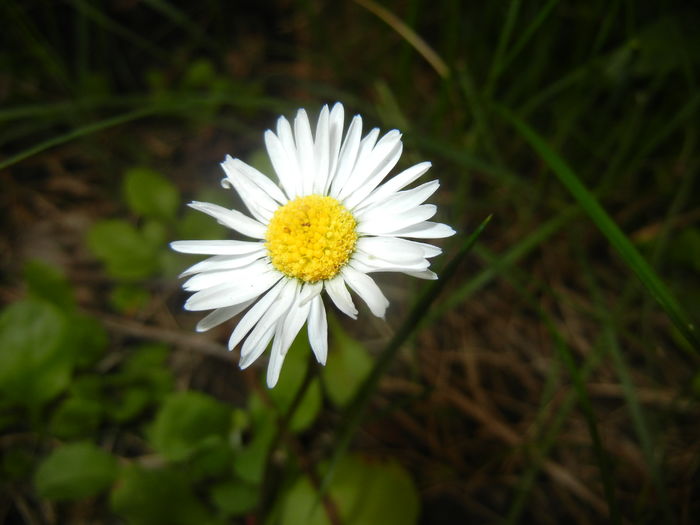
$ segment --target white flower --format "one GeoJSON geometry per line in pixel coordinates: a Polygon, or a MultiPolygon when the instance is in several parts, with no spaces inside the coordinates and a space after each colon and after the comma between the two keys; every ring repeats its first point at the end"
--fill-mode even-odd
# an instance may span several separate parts
{"type": "Polygon", "coordinates": [[[383,318],[389,303],[369,274],[375,272],[400,272],[423,279],[438,278],[429,268],[429,258],[442,253],[438,247],[404,238],[443,238],[456,233],[447,225],[428,221],[436,212],[436,206],[422,203],[439,188],[437,179],[403,191],[429,169],[430,162],[419,163],[382,183],[402,155],[401,133],[393,129],[380,138],[377,127],[362,138],[362,118],[355,115],[343,139],[344,109],[339,102],[330,110],[324,105],[313,137],[306,112],[300,108],[292,126],[283,116],[278,119],[276,132],[266,131],[265,142],[279,185],[243,161],[227,156],[222,166],[226,174],[222,186],[236,189],[251,216],[210,203],[192,202],[190,206],[215,218],[220,223],[253,240],[176,241],[170,246],[178,252],[213,255],[186,270],[182,276],[192,276],[182,285],[186,291],[195,292],[184,305],[191,311],[213,310],[197,324],[197,331],[206,331],[248,309],[231,334],[228,345],[230,350],[243,341],[240,356],[240,368],[250,366],[273,341],[266,382],[272,388],[277,382],[287,350],[306,322],[310,344],[318,363],[325,364],[327,353],[327,320],[321,293],[324,289],[336,307],[355,320],[358,313],[347,287],[361,297],[374,315],[383,318]]]}

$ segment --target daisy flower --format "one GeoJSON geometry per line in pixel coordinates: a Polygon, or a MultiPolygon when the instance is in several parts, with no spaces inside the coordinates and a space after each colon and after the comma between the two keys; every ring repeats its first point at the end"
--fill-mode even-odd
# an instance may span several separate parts
{"type": "Polygon", "coordinates": [[[456,232],[447,225],[428,221],[436,212],[436,205],[423,204],[439,187],[437,179],[405,190],[431,167],[429,162],[421,162],[384,181],[402,154],[401,132],[393,130],[380,137],[377,127],[362,137],[362,117],[353,117],[344,136],[344,108],[339,102],[331,109],[323,106],[313,135],[305,109],[300,109],[292,125],[285,117],[278,118],[276,131],[265,131],[265,144],[279,183],[242,161],[227,156],[222,165],[226,175],[221,184],[238,192],[250,215],[206,202],[193,202],[188,205],[207,214],[249,240],[187,240],[170,243],[174,250],[184,253],[212,255],[182,273],[190,277],[182,287],[193,294],[185,303],[187,311],[213,310],[197,324],[197,331],[208,330],[247,310],[231,333],[228,345],[230,350],[240,343],[240,368],[249,367],[272,342],[266,382],[271,389],[277,382],[286,353],[303,325],[307,324],[309,343],[318,362],[324,365],[327,357],[327,323],[322,294],[323,290],[342,313],[356,319],[358,313],[348,288],[363,300],[375,316],[383,318],[389,303],[369,273],[398,272],[424,279],[438,278],[429,268],[429,259],[442,253],[436,246],[409,239],[444,238],[456,232]]]}

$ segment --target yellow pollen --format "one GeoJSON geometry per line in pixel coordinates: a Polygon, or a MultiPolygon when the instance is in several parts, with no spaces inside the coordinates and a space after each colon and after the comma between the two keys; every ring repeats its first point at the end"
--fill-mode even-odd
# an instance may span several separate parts
{"type": "Polygon", "coordinates": [[[288,276],[312,283],[334,277],[347,262],[354,250],[357,238],[355,217],[339,202],[330,196],[311,195],[297,198],[278,208],[270,221],[266,234],[266,245],[273,267],[288,276]]]}

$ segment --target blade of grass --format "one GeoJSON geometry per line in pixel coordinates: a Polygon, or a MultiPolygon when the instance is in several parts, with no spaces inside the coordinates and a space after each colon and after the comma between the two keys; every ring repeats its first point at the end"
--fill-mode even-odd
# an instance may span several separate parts
{"type": "Polygon", "coordinates": [[[521,34],[520,38],[516,42],[508,53],[500,62],[499,67],[495,74],[499,75],[503,70],[507,69],[510,64],[517,56],[536,32],[556,6],[560,0],[550,0],[544,7],[540,9],[536,17],[521,34]]]}
{"type": "Polygon", "coordinates": [[[470,251],[490,221],[493,216],[488,216],[471,235],[465,239],[456,255],[450,260],[441,273],[441,278],[428,285],[418,299],[402,324],[384,349],[374,365],[371,371],[349,404],[342,419],[344,423],[339,429],[336,435],[335,445],[328,468],[322,480],[320,495],[325,494],[333,475],[335,467],[346,452],[354,434],[361,423],[372,394],[376,389],[381,378],[392,362],[397,352],[407,339],[421,327],[426,319],[426,313],[439,294],[454,275],[459,265],[470,251]]]}
{"type": "Polygon", "coordinates": [[[484,91],[485,98],[489,98],[493,91],[499,72],[503,70],[502,65],[502,61],[515,24],[520,7],[520,0],[511,0],[504,24],[500,33],[498,43],[495,52],[491,61],[491,67],[488,74],[484,91]]]}
{"type": "Polygon", "coordinates": [[[27,158],[56,146],[86,135],[154,114],[157,108],[152,107],[134,111],[89,124],[75,129],[67,133],[52,138],[37,144],[3,160],[0,163],[0,171],[27,158]]]}
{"type": "Polygon", "coordinates": [[[571,194],[616,250],[624,261],[636,275],[694,349],[700,352],[700,342],[696,327],[678,302],[652,268],[602,207],[595,196],[583,184],[575,173],[557,153],[553,151],[540,135],[504,107],[494,104],[495,109],[508,121],[509,121],[549,166],[560,181],[571,194]]]}
{"type": "Polygon", "coordinates": [[[410,27],[399,18],[387,9],[372,0],[355,0],[355,2],[374,14],[388,25],[409,43],[433,68],[442,78],[447,78],[450,74],[449,68],[442,58],[433,50],[431,46],[410,27]]]}

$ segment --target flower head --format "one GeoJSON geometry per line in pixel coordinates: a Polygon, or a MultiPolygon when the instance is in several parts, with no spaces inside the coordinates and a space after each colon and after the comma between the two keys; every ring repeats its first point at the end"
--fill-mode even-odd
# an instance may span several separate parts
{"type": "Polygon", "coordinates": [[[243,161],[227,156],[222,165],[226,175],[221,185],[237,190],[251,216],[210,203],[193,202],[189,205],[251,240],[175,241],[170,246],[179,252],[212,255],[182,273],[190,277],[182,287],[194,293],[184,305],[188,311],[213,310],[197,324],[197,331],[206,331],[247,310],[231,333],[228,345],[230,350],[242,342],[240,361],[241,369],[250,366],[273,341],[266,380],[270,388],[277,383],[285,355],[299,331],[306,323],[311,347],[319,363],[325,364],[327,353],[327,316],[321,295],[324,290],[339,310],[355,319],[358,313],[348,287],[364,301],[374,315],[383,318],[389,303],[369,274],[375,272],[399,272],[425,279],[436,279],[427,259],[442,253],[438,247],[409,239],[442,238],[456,233],[447,225],[428,221],[436,213],[435,205],[423,204],[439,187],[437,179],[410,189],[403,189],[429,170],[430,162],[422,162],[384,181],[402,154],[401,134],[395,129],[380,137],[375,127],[363,139],[361,116],[354,116],[344,136],[344,108],[339,102],[331,110],[324,105],[313,136],[306,112],[300,108],[292,126],[283,116],[278,119],[276,133],[270,130],[265,133],[265,144],[278,179],[278,184],[243,161]]]}

